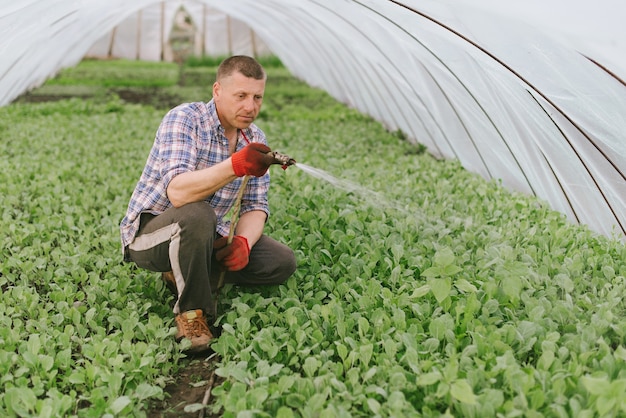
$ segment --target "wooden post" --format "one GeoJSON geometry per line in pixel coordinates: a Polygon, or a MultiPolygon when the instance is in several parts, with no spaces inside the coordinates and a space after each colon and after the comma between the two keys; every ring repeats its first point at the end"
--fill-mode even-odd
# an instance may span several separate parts
{"type": "Polygon", "coordinates": [[[257,53],[256,42],[255,37],[255,33],[253,29],[251,28],[250,27],[250,32],[252,48],[252,55],[254,58],[258,58],[257,53]]]}
{"type": "Polygon", "coordinates": [[[141,32],[142,24],[141,20],[142,16],[142,12],[140,9],[137,14],[137,23],[136,44],[136,60],[140,60],[141,42],[141,32]]]}
{"type": "Polygon", "coordinates": [[[228,15],[226,16],[227,22],[227,29],[228,39],[227,37],[228,43],[228,47],[229,55],[232,55],[232,45],[231,28],[231,24],[230,15],[228,15]]]}
{"type": "Polygon", "coordinates": [[[201,56],[203,57],[207,55],[206,52],[206,15],[207,11],[206,4],[203,4],[202,22],[201,37],[202,35],[201,46],[201,56]]]}
{"type": "Polygon", "coordinates": [[[109,59],[112,58],[113,54],[114,41],[115,41],[117,26],[115,26],[112,31],[110,40],[109,45],[107,56],[109,59]]]}
{"type": "Polygon", "coordinates": [[[164,53],[166,45],[165,42],[164,28],[165,26],[165,3],[163,0],[161,3],[160,30],[160,61],[164,61],[164,53]]]}

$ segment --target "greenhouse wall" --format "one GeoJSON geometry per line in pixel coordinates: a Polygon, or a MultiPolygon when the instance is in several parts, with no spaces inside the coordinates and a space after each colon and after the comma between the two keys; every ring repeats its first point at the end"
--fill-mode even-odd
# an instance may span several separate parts
{"type": "Polygon", "coordinates": [[[141,0],[130,2],[100,0],[77,2],[32,1],[16,3],[4,2],[0,7],[0,53],[0,105],[4,105],[87,56],[120,57],[147,60],[180,60],[191,53],[217,55],[236,53],[276,55],[296,77],[331,94],[334,98],[380,121],[390,131],[401,131],[409,142],[422,144],[437,158],[458,159],[465,168],[514,190],[536,196],[577,223],[584,224],[601,234],[626,237],[626,47],[625,3],[614,0],[602,0],[597,2],[557,0],[547,3],[537,0],[514,4],[490,0],[474,0],[461,3],[447,0],[403,1],[268,0],[264,1],[163,1],[141,0]],[[175,42],[185,36],[185,24],[189,30],[187,46],[175,42]],[[176,26],[181,7],[189,16],[176,26]]]}

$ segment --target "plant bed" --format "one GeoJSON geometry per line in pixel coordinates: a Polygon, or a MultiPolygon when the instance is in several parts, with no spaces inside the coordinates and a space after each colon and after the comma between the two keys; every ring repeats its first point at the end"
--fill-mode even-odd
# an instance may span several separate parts
{"type": "MultiPolygon", "coordinates": [[[[165,110],[151,104],[129,103],[109,91],[124,88],[124,72],[133,73],[133,63],[88,62],[58,76],[52,84],[60,96],[88,79],[102,80],[94,96],[36,103],[18,102],[0,109],[0,194],[3,198],[0,250],[0,416],[181,416],[198,413],[198,397],[214,374],[214,386],[205,416],[305,417],[310,416],[620,416],[625,413],[626,357],[626,250],[620,241],[595,235],[583,226],[573,225],[539,200],[505,190],[497,181],[486,181],[464,170],[456,161],[438,161],[370,118],[333,100],[329,95],[284,74],[284,68],[271,69],[260,124],[274,149],[294,157],[303,168],[273,169],[267,233],[295,249],[299,269],[285,285],[262,288],[225,287],[220,295],[219,338],[211,345],[217,356],[210,361],[186,358],[175,343],[171,299],[159,276],[122,263],[118,226],[165,110]],[[326,177],[313,177],[303,167],[319,169],[326,177]],[[274,69],[281,83],[271,82],[274,69]]],[[[177,86],[178,68],[148,66],[158,82],[141,81],[130,75],[132,88],[154,88],[171,96],[206,99],[210,86],[177,86]]]]}

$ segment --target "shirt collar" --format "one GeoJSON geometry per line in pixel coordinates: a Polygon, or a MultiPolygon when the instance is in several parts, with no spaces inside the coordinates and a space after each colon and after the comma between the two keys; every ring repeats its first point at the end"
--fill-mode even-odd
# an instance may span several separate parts
{"type": "MultiPolygon", "coordinates": [[[[211,99],[207,104],[207,110],[213,123],[216,128],[218,133],[223,137],[225,131],[218,116],[214,99],[211,99]]],[[[246,138],[248,138],[252,143],[253,139],[253,131],[251,127],[242,130],[238,130],[238,143],[240,138],[242,139],[244,138],[240,135],[240,131],[244,132],[246,138]]]]}

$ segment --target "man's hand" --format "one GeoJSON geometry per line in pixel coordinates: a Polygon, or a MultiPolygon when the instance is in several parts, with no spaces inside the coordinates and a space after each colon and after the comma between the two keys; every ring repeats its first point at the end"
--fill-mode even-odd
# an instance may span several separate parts
{"type": "Polygon", "coordinates": [[[244,268],[248,264],[249,260],[250,249],[246,238],[240,235],[234,235],[231,244],[227,244],[228,237],[221,237],[214,242],[214,247],[216,259],[224,271],[238,271],[244,268]]]}
{"type": "Polygon", "coordinates": [[[231,158],[234,172],[239,177],[246,175],[251,175],[256,177],[260,177],[264,175],[272,164],[277,163],[272,154],[268,154],[272,151],[268,146],[258,143],[250,143],[242,149],[234,153],[231,158]]]}

